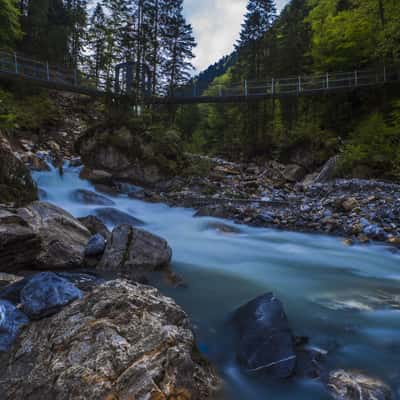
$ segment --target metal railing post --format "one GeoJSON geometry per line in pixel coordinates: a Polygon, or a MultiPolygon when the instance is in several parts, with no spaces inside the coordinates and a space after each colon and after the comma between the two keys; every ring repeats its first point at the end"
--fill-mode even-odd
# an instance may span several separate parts
{"type": "Polygon", "coordinates": [[[46,65],[46,74],[48,82],[50,79],[50,77],[49,64],[47,60],[46,65]]]}
{"type": "Polygon", "coordinates": [[[248,94],[248,83],[246,79],[244,82],[245,95],[247,98],[248,94]]]}
{"type": "Polygon", "coordinates": [[[275,80],[276,79],[272,78],[272,83],[271,81],[272,85],[272,96],[276,95],[275,94],[275,80]]]}
{"type": "Polygon", "coordinates": [[[329,89],[329,73],[327,73],[326,76],[326,89],[329,89]]]}
{"type": "Polygon", "coordinates": [[[354,74],[355,74],[354,79],[355,77],[355,86],[358,86],[358,71],[356,70],[354,74]]]}
{"type": "Polygon", "coordinates": [[[302,90],[301,77],[300,75],[298,78],[298,93],[301,93],[302,90]]]}
{"type": "Polygon", "coordinates": [[[17,56],[16,52],[14,52],[14,59],[15,69],[15,73],[17,74],[19,73],[18,69],[18,65],[17,56]]]}

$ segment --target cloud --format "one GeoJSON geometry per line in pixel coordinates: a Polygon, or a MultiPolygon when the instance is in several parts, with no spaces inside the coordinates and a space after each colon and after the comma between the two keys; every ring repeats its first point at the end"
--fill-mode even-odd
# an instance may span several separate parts
{"type": "MultiPolygon", "coordinates": [[[[186,17],[193,27],[198,46],[195,50],[196,57],[193,62],[198,71],[203,70],[223,56],[230,53],[233,49],[235,43],[239,37],[241,26],[247,3],[247,0],[185,0],[184,5],[186,17]]],[[[289,0],[281,0],[277,2],[279,8],[285,4],[289,0]]]]}

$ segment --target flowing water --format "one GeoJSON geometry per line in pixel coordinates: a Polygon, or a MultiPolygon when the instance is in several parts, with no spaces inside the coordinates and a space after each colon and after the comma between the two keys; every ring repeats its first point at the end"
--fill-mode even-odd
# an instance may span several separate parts
{"type": "MultiPolygon", "coordinates": [[[[346,247],[340,238],[239,226],[227,220],[222,222],[240,229],[239,234],[226,234],[210,227],[210,222],[222,221],[211,218],[193,218],[193,210],[169,207],[162,204],[151,204],[121,196],[109,197],[116,203],[115,207],[144,221],[146,229],[167,239],[173,250],[173,269],[184,277],[189,287],[177,289],[162,287],[163,291],[175,299],[189,314],[194,324],[200,349],[218,368],[226,383],[225,400],[294,400],[321,400],[330,398],[321,384],[307,380],[288,381],[273,383],[262,377],[248,374],[238,366],[229,343],[232,333],[225,323],[231,311],[243,303],[265,292],[273,291],[283,302],[295,334],[309,337],[312,344],[329,351],[327,368],[356,368],[381,378],[392,386],[396,400],[400,398],[400,256],[379,245],[346,247]]],[[[95,190],[90,183],[79,179],[79,168],[66,168],[64,176],[60,176],[56,171],[33,173],[45,200],[54,203],[78,217],[90,215],[97,206],[84,205],[73,200],[71,195],[75,189],[95,190]]]]}

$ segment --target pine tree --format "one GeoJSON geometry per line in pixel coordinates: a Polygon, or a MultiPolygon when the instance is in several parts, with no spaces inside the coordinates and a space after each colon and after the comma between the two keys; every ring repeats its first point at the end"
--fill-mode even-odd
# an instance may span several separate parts
{"type": "Polygon", "coordinates": [[[69,56],[70,60],[68,64],[76,69],[82,61],[83,53],[83,49],[86,37],[87,13],[87,0],[67,0],[66,7],[69,19],[68,23],[69,27],[69,40],[68,38],[69,56]]]}
{"type": "Polygon", "coordinates": [[[162,72],[164,76],[167,91],[172,96],[177,86],[185,84],[189,80],[191,71],[193,67],[190,61],[194,57],[193,53],[193,49],[196,45],[191,25],[187,23],[183,15],[183,0],[168,0],[169,7],[167,12],[165,12],[164,19],[162,23],[162,35],[163,53],[162,72]]]}
{"type": "Polygon", "coordinates": [[[105,55],[107,39],[106,19],[102,5],[99,2],[96,6],[90,19],[90,24],[87,38],[88,58],[89,70],[91,75],[95,77],[95,82],[98,86],[100,76],[106,67],[106,59],[105,55]]]}
{"type": "Polygon", "coordinates": [[[276,17],[276,8],[274,0],[249,0],[247,7],[247,11],[240,35],[240,39],[237,45],[239,48],[247,45],[262,38],[266,32],[270,29],[276,17]]]}

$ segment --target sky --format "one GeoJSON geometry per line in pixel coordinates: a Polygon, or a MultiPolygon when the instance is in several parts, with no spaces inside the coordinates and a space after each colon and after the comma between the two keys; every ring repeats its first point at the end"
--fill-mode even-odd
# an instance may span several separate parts
{"type": "MultiPolygon", "coordinates": [[[[198,73],[199,72],[215,62],[225,55],[230,53],[233,49],[234,44],[238,38],[246,7],[247,0],[185,0],[184,3],[185,14],[188,22],[192,24],[198,45],[194,51],[196,58],[192,61],[198,73]]],[[[277,7],[279,11],[289,0],[277,0],[277,7]]]]}

